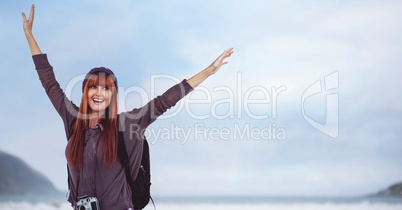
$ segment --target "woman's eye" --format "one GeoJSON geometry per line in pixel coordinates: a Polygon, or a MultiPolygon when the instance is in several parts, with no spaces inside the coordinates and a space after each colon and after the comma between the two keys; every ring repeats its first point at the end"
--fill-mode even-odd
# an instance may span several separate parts
{"type": "Polygon", "coordinates": [[[93,85],[89,87],[92,89],[96,89],[96,87],[97,86],[93,85]]]}
{"type": "Polygon", "coordinates": [[[109,87],[105,87],[107,86],[103,87],[103,90],[109,90],[109,87]]]}

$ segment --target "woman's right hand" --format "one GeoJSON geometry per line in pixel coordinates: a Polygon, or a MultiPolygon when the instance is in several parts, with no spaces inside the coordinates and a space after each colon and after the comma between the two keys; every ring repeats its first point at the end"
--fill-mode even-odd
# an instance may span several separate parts
{"type": "Polygon", "coordinates": [[[33,35],[32,31],[34,19],[34,15],[35,7],[36,6],[32,5],[29,17],[29,19],[27,19],[25,13],[22,13],[23,21],[23,29],[29,45],[30,50],[32,55],[42,54],[42,53],[33,35]]]}
{"type": "Polygon", "coordinates": [[[32,35],[32,31],[34,19],[34,15],[35,7],[33,4],[31,7],[29,18],[28,20],[25,14],[26,13],[22,13],[23,21],[23,29],[26,35],[28,34],[32,35]]]}

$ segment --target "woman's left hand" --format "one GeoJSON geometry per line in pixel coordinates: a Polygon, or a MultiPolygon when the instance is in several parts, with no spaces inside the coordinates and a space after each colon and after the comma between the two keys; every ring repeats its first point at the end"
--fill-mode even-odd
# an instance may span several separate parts
{"type": "Polygon", "coordinates": [[[229,57],[234,53],[233,48],[228,48],[230,49],[225,50],[214,62],[209,65],[206,69],[210,75],[214,74],[215,73],[224,65],[228,63],[229,62],[224,60],[229,57]]]}
{"type": "Polygon", "coordinates": [[[229,62],[224,60],[229,57],[233,54],[233,48],[228,48],[230,49],[225,50],[217,59],[206,68],[186,81],[194,88],[198,86],[200,84],[207,78],[211,75],[215,73],[224,65],[228,63],[229,62]]]}

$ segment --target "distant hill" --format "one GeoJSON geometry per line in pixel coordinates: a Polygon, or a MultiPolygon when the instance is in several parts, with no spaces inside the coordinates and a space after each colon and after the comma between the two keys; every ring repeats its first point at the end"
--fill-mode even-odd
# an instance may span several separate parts
{"type": "Polygon", "coordinates": [[[52,183],[43,175],[33,169],[20,159],[4,152],[0,151],[0,195],[7,195],[40,194],[48,194],[59,193],[52,183]]]}
{"type": "Polygon", "coordinates": [[[375,196],[401,196],[402,198],[402,182],[395,184],[389,187],[385,190],[383,190],[375,194],[375,196]]]}

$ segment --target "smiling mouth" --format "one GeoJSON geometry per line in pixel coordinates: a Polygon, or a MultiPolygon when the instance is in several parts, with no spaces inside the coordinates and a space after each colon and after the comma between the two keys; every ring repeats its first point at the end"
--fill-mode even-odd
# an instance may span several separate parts
{"type": "Polygon", "coordinates": [[[91,99],[96,103],[101,103],[105,101],[101,99],[91,99]]]}

